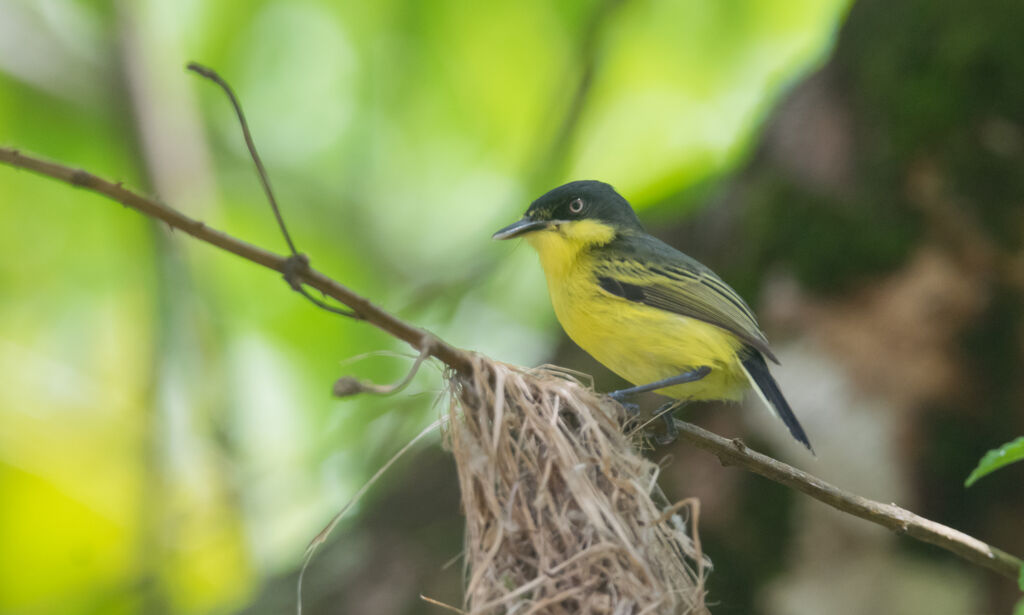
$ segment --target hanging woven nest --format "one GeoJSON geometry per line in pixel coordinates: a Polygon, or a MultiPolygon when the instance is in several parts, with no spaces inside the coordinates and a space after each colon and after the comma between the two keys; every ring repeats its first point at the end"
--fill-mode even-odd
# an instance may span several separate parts
{"type": "Polygon", "coordinates": [[[706,613],[704,580],[711,563],[702,555],[696,533],[696,500],[669,507],[657,486],[659,467],[638,452],[639,437],[627,434],[623,428],[627,418],[621,406],[593,393],[568,374],[549,367],[528,371],[476,356],[472,377],[450,375],[451,402],[447,441],[457,464],[466,524],[464,611],[476,615],[495,613],[564,614],[706,613]]]}

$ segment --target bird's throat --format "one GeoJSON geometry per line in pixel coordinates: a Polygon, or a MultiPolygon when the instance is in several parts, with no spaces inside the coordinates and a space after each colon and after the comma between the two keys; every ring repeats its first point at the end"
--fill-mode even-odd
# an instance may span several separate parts
{"type": "Polygon", "coordinates": [[[560,223],[548,229],[526,235],[526,239],[537,252],[549,284],[556,283],[564,278],[573,268],[582,253],[591,248],[607,244],[615,238],[616,230],[612,226],[593,220],[581,220],[560,223]]]}

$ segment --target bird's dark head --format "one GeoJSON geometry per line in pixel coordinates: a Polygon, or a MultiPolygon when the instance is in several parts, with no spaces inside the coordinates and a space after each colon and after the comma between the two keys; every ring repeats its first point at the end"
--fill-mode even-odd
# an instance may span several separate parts
{"type": "Polygon", "coordinates": [[[507,239],[524,236],[540,249],[534,236],[554,232],[563,240],[582,245],[607,243],[620,232],[626,230],[643,230],[638,218],[627,201],[608,184],[592,180],[583,180],[568,183],[556,188],[541,196],[532,203],[521,220],[500,230],[492,236],[496,239],[507,239]]]}

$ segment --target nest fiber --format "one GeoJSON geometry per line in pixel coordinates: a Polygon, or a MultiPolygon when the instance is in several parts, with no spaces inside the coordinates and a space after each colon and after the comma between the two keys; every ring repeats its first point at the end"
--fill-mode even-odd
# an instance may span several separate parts
{"type": "MultiPolygon", "coordinates": [[[[452,376],[448,440],[457,464],[466,524],[466,585],[463,609],[470,614],[633,614],[704,613],[704,575],[709,566],[695,541],[695,523],[686,524],[677,512],[682,506],[668,507],[656,485],[658,467],[638,453],[635,440],[623,432],[624,412],[620,406],[596,395],[567,375],[548,368],[528,371],[476,357],[473,377],[452,376]]],[[[695,521],[695,511],[688,509],[690,521],[695,521]]]]}

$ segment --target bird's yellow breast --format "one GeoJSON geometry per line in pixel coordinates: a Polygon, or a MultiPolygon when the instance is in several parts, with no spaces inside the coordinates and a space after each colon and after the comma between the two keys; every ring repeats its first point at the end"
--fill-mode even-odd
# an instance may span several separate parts
{"type": "Polygon", "coordinates": [[[670,377],[701,366],[709,366],[713,371],[702,380],[661,390],[660,394],[679,399],[740,399],[748,384],[737,355],[743,343],[726,330],[705,322],[621,298],[602,289],[594,273],[594,263],[602,256],[596,248],[614,239],[614,231],[601,223],[585,220],[526,235],[528,240],[538,252],[545,274],[554,311],[563,328],[573,341],[612,371],[634,384],[643,384],[670,377]]]}

